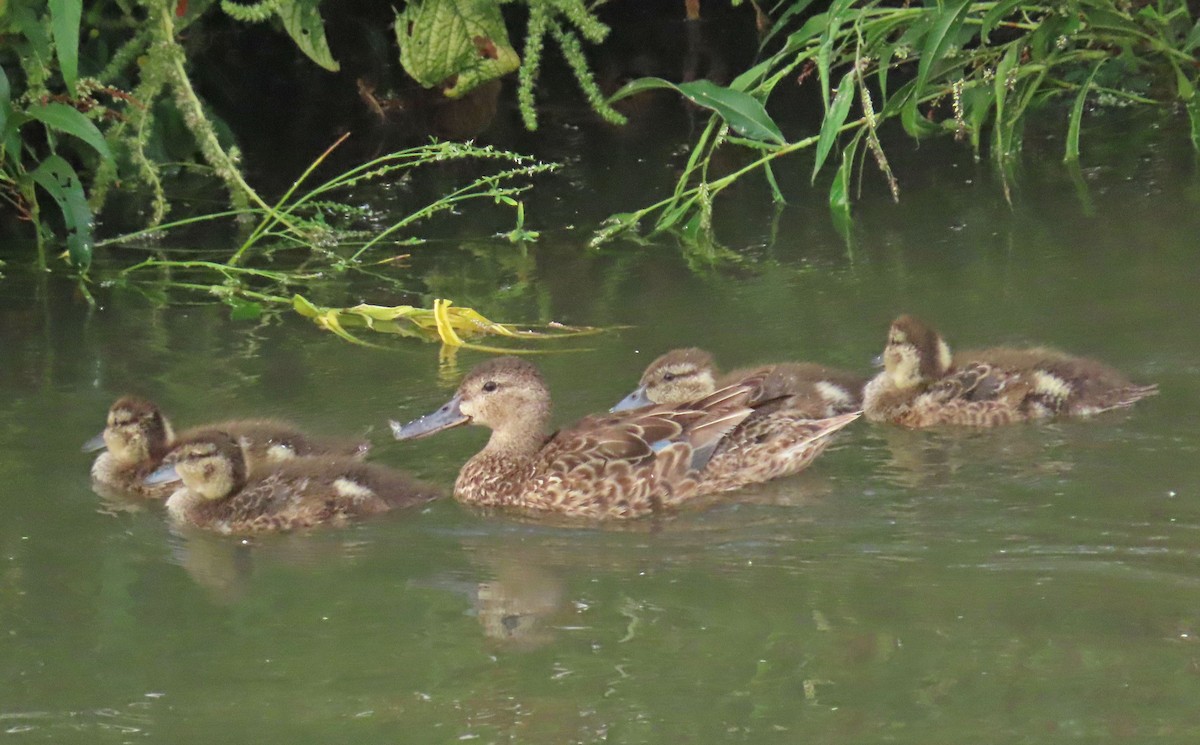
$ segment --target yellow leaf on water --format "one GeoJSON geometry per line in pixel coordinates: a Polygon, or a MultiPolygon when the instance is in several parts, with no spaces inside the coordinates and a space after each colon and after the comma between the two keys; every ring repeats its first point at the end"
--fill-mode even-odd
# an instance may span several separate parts
{"type": "Polygon", "coordinates": [[[514,325],[494,322],[473,309],[456,307],[450,299],[435,299],[432,310],[408,305],[392,306],[361,304],[346,308],[327,308],[318,306],[297,294],[293,299],[293,306],[297,313],[312,320],[319,327],[355,344],[378,347],[355,336],[347,330],[348,326],[399,336],[410,336],[430,341],[440,341],[444,348],[465,348],[483,352],[503,354],[547,352],[551,350],[540,350],[498,347],[472,343],[469,339],[489,335],[540,341],[600,333],[606,329],[590,327],[572,327],[557,323],[526,325],[519,329],[514,325]]]}

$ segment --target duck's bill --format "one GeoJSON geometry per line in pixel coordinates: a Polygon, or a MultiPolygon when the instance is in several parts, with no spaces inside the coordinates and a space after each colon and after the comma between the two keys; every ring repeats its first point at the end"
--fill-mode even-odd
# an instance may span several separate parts
{"type": "Polygon", "coordinates": [[[471,419],[460,410],[461,398],[457,395],[433,413],[418,418],[403,425],[393,420],[389,422],[395,440],[406,440],[419,438],[431,435],[441,431],[468,423],[471,419]]]}
{"type": "Polygon", "coordinates": [[[653,403],[648,397],[645,386],[640,386],[610,409],[610,412],[617,412],[641,408],[653,405],[653,403]]]}
{"type": "Polygon", "coordinates": [[[165,464],[154,471],[144,479],[144,484],[149,485],[156,485],[180,481],[181,477],[176,470],[174,465],[170,464],[165,464]]]}
{"type": "Polygon", "coordinates": [[[81,452],[94,452],[106,449],[103,430],[100,433],[86,441],[81,447],[81,452]]]}

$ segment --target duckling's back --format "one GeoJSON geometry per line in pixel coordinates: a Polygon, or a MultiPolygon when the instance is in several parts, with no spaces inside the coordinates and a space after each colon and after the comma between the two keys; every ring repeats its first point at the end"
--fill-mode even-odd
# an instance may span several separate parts
{"type": "Polygon", "coordinates": [[[184,519],[195,525],[228,533],[250,533],[309,528],[326,524],[339,524],[352,519],[380,514],[393,509],[420,505],[441,495],[438,490],[386,467],[340,456],[299,457],[275,464],[261,464],[240,491],[223,500],[194,503],[184,519]]]}
{"type": "MultiPolygon", "coordinates": [[[[996,370],[994,377],[1008,376],[1016,387],[1026,392],[1024,404],[1031,416],[1068,415],[1088,415],[1128,406],[1143,398],[1157,393],[1157,385],[1136,385],[1116,369],[1093,359],[1074,356],[1046,346],[1026,349],[998,348],[970,351],[955,355],[955,367],[961,369],[977,363],[989,365],[996,370]]],[[[991,381],[997,388],[1003,384],[991,381]]]]}
{"type": "Polygon", "coordinates": [[[198,426],[181,434],[180,440],[194,438],[215,432],[224,432],[234,437],[242,447],[252,470],[264,465],[282,462],[296,457],[332,455],[354,458],[364,458],[369,450],[369,443],[334,438],[312,437],[287,421],[267,419],[243,419],[198,426]]]}
{"type": "Polygon", "coordinates": [[[815,419],[853,411],[861,407],[862,391],[866,379],[855,374],[813,363],[780,363],[736,370],[723,377],[721,386],[748,380],[757,382],[751,405],[760,406],[769,401],[789,397],[786,408],[815,419]]]}

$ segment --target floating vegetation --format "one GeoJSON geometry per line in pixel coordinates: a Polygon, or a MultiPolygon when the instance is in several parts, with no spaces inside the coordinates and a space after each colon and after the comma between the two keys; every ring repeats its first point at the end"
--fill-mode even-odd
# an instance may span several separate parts
{"type": "Polygon", "coordinates": [[[519,326],[494,322],[472,309],[456,307],[448,299],[435,299],[432,310],[408,305],[388,306],[361,304],[347,308],[319,307],[299,294],[292,301],[293,309],[319,326],[352,343],[367,346],[380,346],[363,340],[349,332],[347,328],[366,329],[380,333],[431,341],[440,341],[443,346],[501,354],[546,352],[524,347],[501,347],[476,344],[465,340],[485,336],[496,336],[519,341],[547,341],[603,333],[603,328],[568,326],[556,323],[519,326]]]}

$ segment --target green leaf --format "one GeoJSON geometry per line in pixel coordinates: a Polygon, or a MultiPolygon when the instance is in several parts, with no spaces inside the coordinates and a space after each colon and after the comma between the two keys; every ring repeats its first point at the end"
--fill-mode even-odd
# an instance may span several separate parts
{"type": "Polygon", "coordinates": [[[69,93],[73,98],[76,94],[76,83],[78,75],[78,50],[82,4],[82,0],[49,0],[52,32],[59,64],[59,68],[69,93]]]}
{"type": "Polygon", "coordinates": [[[317,7],[321,0],[284,0],[277,11],[286,31],[301,50],[316,63],[325,69],[337,72],[340,68],[339,63],[333,59],[327,42],[323,21],[317,7]]]}
{"type": "Polygon", "coordinates": [[[1016,70],[1024,45],[1020,43],[1013,43],[1008,49],[997,66],[993,83],[993,87],[995,94],[995,107],[996,115],[993,129],[995,142],[994,155],[997,159],[1004,160],[1010,155],[1013,125],[1005,115],[1005,109],[1009,87],[1009,76],[1016,70]]]}
{"type": "Polygon", "coordinates": [[[30,3],[10,3],[8,7],[8,17],[24,37],[29,44],[29,49],[41,67],[49,67],[51,62],[51,49],[49,39],[46,35],[42,21],[33,10],[34,4],[30,3]]]}
{"type": "Polygon", "coordinates": [[[2,138],[6,127],[10,108],[10,101],[11,93],[9,83],[6,75],[2,67],[0,67],[0,138],[2,138]]]}
{"type": "Polygon", "coordinates": [[[909,133],[916,136],[926,130],[917,111],[917,105],[926,92],[926,86],[933,72],[934,66],[942,61],[968,14],[971,6],[970,0],[958,0],[953,3],[948,3],[935,13],[933,23],[926,35],[919,62],[912,95],[908,102],[906,116],[901,119],[909,133]]]}
{"type": "Polygon", "coordinates": [[[457,98],[484,83],[513,71],[520,65],[520,59],[511,45],[498,3],[494,0],[423,0],[409,2],[396,19],[395,32],[400,48],[400,61],[406,72],[425,87],[441,87],[448,98],[457,98]]]}
{"type": "Polygon", "coordinates": [[[233,296],[228,296],[225,300],[230,307],[230,318],[234,321],[255,320],[262,316],[264,309],[263,304],[253,301],[249,301],[233,296]]]}
{"type": "Polygon", "coordinates": [[[30,106],[25,113],[32,119],[43,122],[47,127],[77,137],[93,147],[106,160],[112,157],[108,145],[95,125],[76,109],[65,104],[55,102],[30,106]]]}
{"type": "Polygon", "coordinates": [[[79,179],[71,165],[59,155],[49,155],[30,175],[34,182],[45,190],[59,206],[62,212],[67,233],[68,253],[73,264],[81,270],[86,270],[90,263],[94,244],[92,232],[92,214],[79,179]]]}
{"type": "Polygon", "coordinates": [[[982,18],[980,29],[980,41],[987,44],[990,31],[994,29],[1000,21],[1004,19],[1013,13],[1017,7],[1029,0],[1001,0],[982,18]]]}
{"type": "Polygon", "coordinates": [[[1197,21],[1186,38],[1181,51],[1188,53],[1198,46],[1200,46],[1200,20],[1197,21]]]}
{"type": "Polygon", "coordinates": [[[1186,108],[1189,117],[1191,141],[1195,150],[1200,151],[1200,96],[1197,96],[1187,103],[1186,108]]]}
{"type": "Polygon", "coordinates": [[[760,48],[765,47],[776,34],[784,28],[793,16],[797,15],[807,9],[813,0],[794,0],[779,18],[775,20],[765,36],[760,40],[760,48]]]}
{"type": "Polygon", "coordinates": [[[1180,100],[1186,102],[1192,100],[1196,93],[1194,86],[1180,66],[1173,60],[1170,61],[1176,75],[1177,93],[1180,100]]]}
{"type": "Polygon", "coordinates": [[[1090,90],[1091,84],[1097,73],[1107,58],[1101,58],[1093,67],[1085,82],[1081,86],[1075,100],[1070,114],[1064,159],[1065,164],[1079,160],[1079,141],[1081,121],[1087,95],[1090,90]]]}
{"type": "Polygon", "coordinates": [[[852,221],[851,217],[850,192],[851,177],[855,156],[861,137],[856,136],[843,151],[841,164],[835,173],[829,192],[829,205],[835,228],[844,240],[849,240],[852,221]]]}
{"type": "Polygon", "coordinates": [[[812,179],[814,183],[817,175],[825,161],[836,139],[840,129],[845,122],[852,102],[855,89],[855,70],[852,69],[845,74],[840,82],[833,101],[829,106],[822,125],[816,150],[812,179]]]}
{"type": "Polygon", "coordinates": [[[772,142],[782,145],[786,142],[776,123],[770,117],[762,103],[747,93],[719,86],[707,80],[699,80],[678,85],[659,78],[650,77],[633,80],[616,92],[609,100],[610,104],[631,95],[647,90],[665,88],[675,90],[697,105],[714,111],[737,133],[750,139],[772,142]]]}

